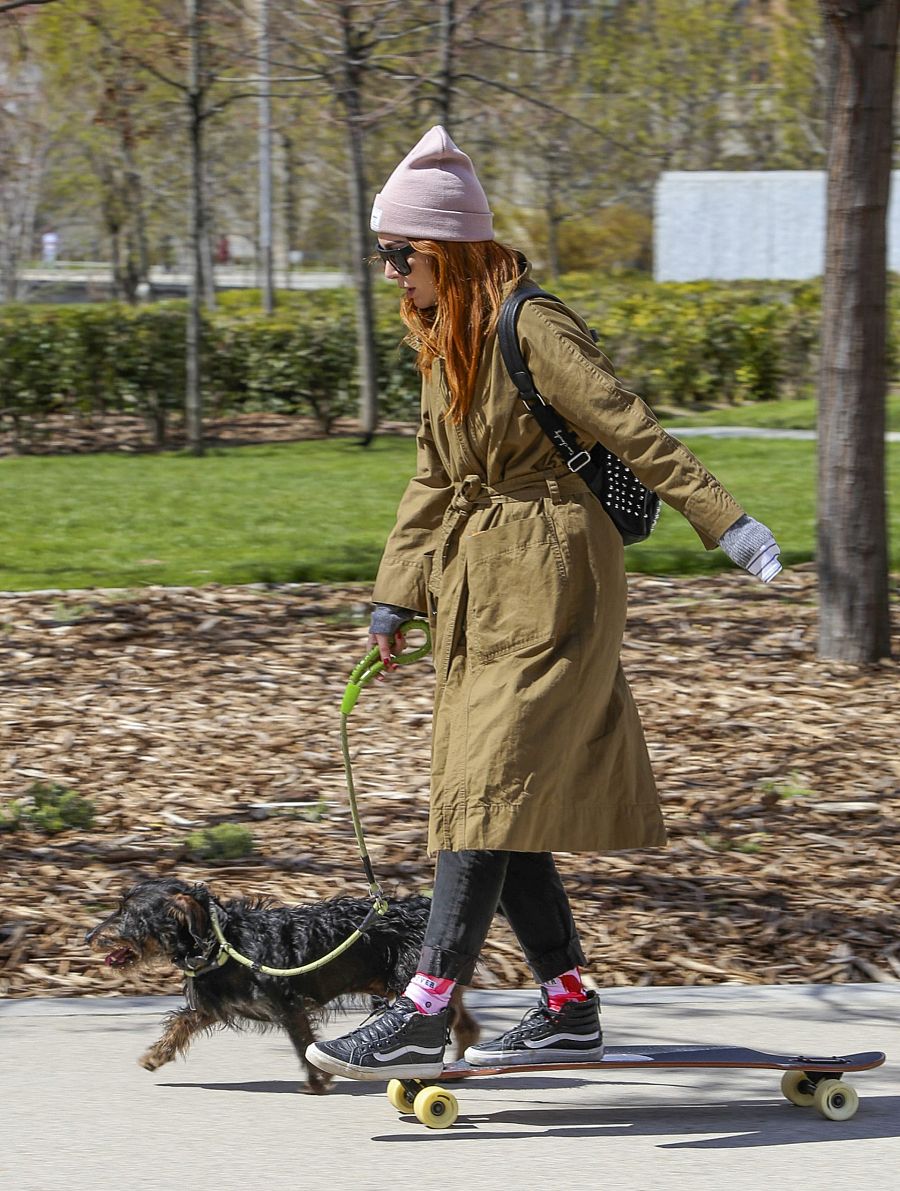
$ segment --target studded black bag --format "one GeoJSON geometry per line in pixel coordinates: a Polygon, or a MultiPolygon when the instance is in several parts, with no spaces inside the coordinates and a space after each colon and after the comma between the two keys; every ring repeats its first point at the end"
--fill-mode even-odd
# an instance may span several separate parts
{"type": "Polygon", "coordinates": [[[569,469],[580,475],[598,498],[627,546],[647,539],[655,526],[660,510],[659,497],[643,485],[628,467],[599,442],[589,451],[582,447],[566,423],[538,391],[522,354],[516,328],[521,307],[530,299],[540,297],[559,302],[554,296],[536,287],[519,288],[504,301],[498,324],[498,336],[504,363],[523,400],[569,469]]]}

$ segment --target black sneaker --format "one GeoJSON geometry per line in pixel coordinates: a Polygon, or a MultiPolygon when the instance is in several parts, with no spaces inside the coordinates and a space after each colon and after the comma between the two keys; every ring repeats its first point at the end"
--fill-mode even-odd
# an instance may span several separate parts
{"type": "Polygon", "coordinates": [[[448,1036],[449,1009],[430,1015],[420,1013],[412,999],[401,997],[383,1011],[377,1019],[333,1040],[310,1045],[305,1052],[307,1060],[322,1071],[360,1080],[389,1080],[393,1078],[428,1078],[440,1075],[444,1067],[443,1056],[448,1036]]]}
{"type": "Polygon", "coordinates": [[[537,1065],[548,1063],[562,1063],[599,1061],[603,1056],[604,1050],[598,998],[594,991],[588,992],[585,1000],[566,1002],[557,1013],[549,1008],[546,991],[541,989],[541,1005],[528,1011],[520,1024],[493,1041],[466,1048],[465,1061],[473,1066],[537,1065]]]}

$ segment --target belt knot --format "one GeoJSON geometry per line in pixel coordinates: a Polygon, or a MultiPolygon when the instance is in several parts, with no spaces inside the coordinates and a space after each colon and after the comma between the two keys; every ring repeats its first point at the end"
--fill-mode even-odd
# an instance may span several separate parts
{"type": "Polygon", "coordinates": [[[469,515],[480,503],[478,499],[483,487],[482,478],[476,475],[469,475],[464,478],[456,489],[450,503],[451,510],[465,516],[469,515]]]}

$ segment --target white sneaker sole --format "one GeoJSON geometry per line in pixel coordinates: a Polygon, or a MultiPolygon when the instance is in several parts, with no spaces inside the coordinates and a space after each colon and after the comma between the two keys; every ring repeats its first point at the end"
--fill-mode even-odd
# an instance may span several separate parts
{"type": "Polygon", "coordinates": [[[444,1061],[404,1065],[400,1063],[394,1065],[386,1063],[380,1067],[362,1066],[344,1062],[324,1052],[315,1044],[310,1044],[305,1053],[306,1059],[314,1066],[328,1073],[360,1081],[385,1082],[395,1079],[433,1078],[440,1075],[444,1069],[444,1061]]]}
{"type": "Polygon", "coordinates": [[[510,1051],[488,1051],[473,1047],[467,1048],[464,1057],[466,1063],[473,1067],[491,1067],[538,1066],[554,1064],[565,1064],[594,1063],[602,1061],[606,1048],[602,1046],[587,1050],[568,1050],[552,1047],[510,1051]]]}

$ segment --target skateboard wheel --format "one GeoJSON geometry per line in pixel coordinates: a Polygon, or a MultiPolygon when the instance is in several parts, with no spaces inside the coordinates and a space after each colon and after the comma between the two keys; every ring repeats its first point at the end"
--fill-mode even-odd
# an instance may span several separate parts
{"type": "Polygon", "coordinates": [[[849,1119],[854,1116],[858,1108],[859,1098],[855,1090],[839,1079],[826,1079],[817,1084],[814,1095],[814,1105],[821,1115],[830,1120],[841,1121],[849,1119]]]}
{"type": "Polygon", "coordinates": [[[803,1071],[791,1070],[784,1073],[781,1082],[781,1090],[786,1099],[796,1106],[805,1107],[814,1105],[814,1086],[803,1071]]]}
{"type": "Polygon", "coordinates": [[[422,1089],[415,1097],[413,1108],[416,1118],[424,1125],[431,1128],[440,1129],[448,1128],[457,1120],[458,1110],[458,1102],[453,1094],[440,1087],[433,1086],[422,1089]]]}
{"type": "Polygon", "coordinates": [[[401,1080],[393,1079],[387,1085],[387,1097],[392,1107],[402,1114],[407,1114],[413,1111],[415,1096],[406,1088],[401,1080]]]}

